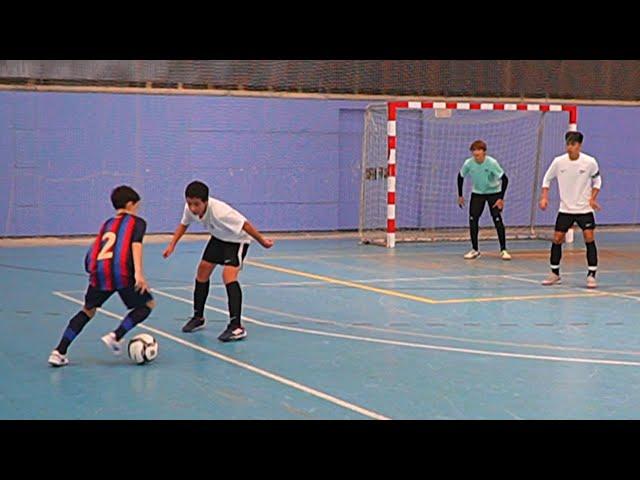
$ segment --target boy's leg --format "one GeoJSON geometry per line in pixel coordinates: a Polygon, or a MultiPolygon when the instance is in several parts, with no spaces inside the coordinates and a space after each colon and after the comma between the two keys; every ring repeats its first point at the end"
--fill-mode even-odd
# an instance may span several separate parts
{"type": "Polygon", "coordinates": [[[200,318],[204,317],[204,312],[206,301],[209,293],[210,279],[216,265],[205,260],[201,260],[198,266],[194,291],[193,302],[194,316],[200,318]]]}
{"type": "Polygon", "coordinates": [[[68,362],[66,355],[68,348],[72,342],[96,313],[96,309],[100,307],[115,292],[110,292],[98,290],[91,286],[88,286],[85,296],[85,303],[82,309],[75,316],[71,318],[58,345],[51,354],[49,359],[49,363],[54,366],[65,366],[68,362]]]}
{"type": "Polygon", "coordinates": [[[491,195],[488,199],[490,211],[495,228],[498,236],[500,247],[500,252],[506,251],[506,233],[501,214],[501,210],[493,207],[494,203],[499,199],[499,195],[491,195]]]}
{"type": "Polygon", "coordinates": [[[212,236],[209,241],[203,253],[202,258],[198,266],[194,287],[193,300],[193,315],[181,330],[186,333],[190,333],[202,329],[206,324],[206,320],[204,316],[204,312],[210,286],[210,278],[214,270],[216,264],[220,264],[220,250],[221,241],[212,236]]]}
{"type": "Polygon", "coordinates": [[[566,232],[573,224],[575,220],[573,215],[560,212],[557,217],[555,226],[554,237],[552,241],[550,252],[550,266],[551,272],[547,278],[541,283],[544,285],[552,285],[561,283],[560,270],[560,264],[562,253],[562,245],[565,239],[566,232]]]}
{"type": "Polygon", "coordinates": [[[148,317],[155,306],[155,301],[149,292],[140,293],[132,286],[117,291],[123,302],[130,311],[115,330],[103,336],[102,340],[113,353],[117,355],[121,353],[122,347],[122,339],[124,335],[148,317]]]}
{"type": "Polygon", "coordinates": [[[241,327],[241,317],[242,291],[238,279],[240,267],[225,266],[222,274],[228,298],[228,302],[229,316],[230,320],[229,325],[233,327],[241,327]]]}
{"type": "Polygon", "coordinates": [[[218,338],[220,341],[230,341],[239,340],[247,336],[246,330],[242,325],[241,319],[242,297],[242,291],[238,279],[239,274],[242,268],[242,263],[248,251],[248,244],[238,244],[237,247],[230,248],[227,255],[228,264],[224,266],[222,276],[228,296],[228,305],[230,321],[226,329],[218,338]]]}
{"type": "Polygon", "coordinates": [[[578,216],[576,220],[582,230],[586,248],[586,254],[588,266],[587,285],[589,288],[593,288],[597,287],[597,283],[595,279],[598,265],[598,258],[595,237],[595,229],[596,227],[594,215],[592,213],[578,216]]]}
{"type": "Polygon", "coordinates": [[[206,324],[204,313],[206,302],[209,292],[210,283],[209,279],[216,265],[205,260],[201,260],[197,272],[193,296],[193,315],[183,327],[182,332],[189,333],[202,329],[206,324]]]}
{"type": "Polygon", "coordinates": [[[479,234],[479,219],[483,212],[486,199],[484,195],[472,193],[469,204],[469,224],[470,238],[472,246],[472,250],[466,254],[464,258],[469,259],[475,259],[479,254],[478,236],[479,234]]]}

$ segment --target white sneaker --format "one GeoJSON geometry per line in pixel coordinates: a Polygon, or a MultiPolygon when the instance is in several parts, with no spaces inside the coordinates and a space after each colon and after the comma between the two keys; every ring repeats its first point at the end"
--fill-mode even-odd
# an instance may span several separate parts
{"type": "Polygon", "coordinates": [[[561,284],[561,277],[552,272],[551,272],[547,278],[542,282],[542,285],[548,286],[556,284],[561,284]]]}
{"type": "Polygon", "coordinates": [[[122,340],[117,342],[114,332],[110,332],[102,337],[101,338],[102,342],[111,350],[114,355],[120,355],[122,352],[122,340]]]}
{"type": "Polygon", "coordinates": [[[66,355],[60,354],[57,350],[53,350],[50,355],[48,362],[51,366],[57,367],[61,367],[66,365],[70,362],[69,361],[66,355]]]}
{"type": "Polygon", "coordinates": [[[466,259],[474,259],[480,256],[480,252],[476,250],[473,249],[464,255],[465,260],[466,259]]]}
{"type": "Polygon", "coordinates": [[[590,275],[588,276],[587,277],[587,282],[586,280],[587,286],[587,288],[597,288],[597,282],[595,277],[590,275]]]}
{"type": "Polygon", "coordinates": [[[511,260],[512,257],[511,256],[508,252],[507,250],[502,250],[500,253],[501,258],[506,261],[511,260]]]}

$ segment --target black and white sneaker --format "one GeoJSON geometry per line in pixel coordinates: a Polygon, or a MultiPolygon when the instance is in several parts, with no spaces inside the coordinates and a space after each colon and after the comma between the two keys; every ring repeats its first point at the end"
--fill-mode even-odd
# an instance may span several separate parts
{"type": "Polygon", "coordinates": [[[225,342],[235,341],[243,339],[248,335],[245,328],[241,326],[233,326],[229,324],[224,332],[219,335],[218,340],[225,342]]]}
{"type": "Polygon", "coordinates": [[[206,324],[206,319],[203,317],[192,316],[189,320],[183,327],[181,332],[190,333],[204,328],[206,324]]]}

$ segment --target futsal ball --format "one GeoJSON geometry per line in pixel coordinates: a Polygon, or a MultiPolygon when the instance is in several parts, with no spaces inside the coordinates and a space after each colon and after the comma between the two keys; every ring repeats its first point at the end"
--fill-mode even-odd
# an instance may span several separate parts
{"type": "Polygon", "coordinates": [[[128,347],[128,355],[131,360],[137,364],[144,364],[152,361],[158,356],[158,343],[154,337],[148,334],[145,333],[134,336],[129,342],[128,347]]]}

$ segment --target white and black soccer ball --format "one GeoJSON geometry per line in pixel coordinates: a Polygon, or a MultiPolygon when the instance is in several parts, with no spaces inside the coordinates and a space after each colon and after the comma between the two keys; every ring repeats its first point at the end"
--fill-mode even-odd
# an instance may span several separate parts
{"type": "Polygon", "coordinates": [[[129,342],[127,351],[130,359],[137,364],[144,364],[152,361],[158,356],[158,343],[154,337],[146,333],[142,333],[133,337],[129,342]]]}

